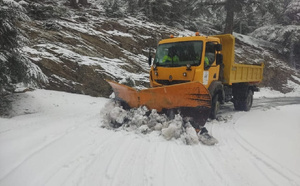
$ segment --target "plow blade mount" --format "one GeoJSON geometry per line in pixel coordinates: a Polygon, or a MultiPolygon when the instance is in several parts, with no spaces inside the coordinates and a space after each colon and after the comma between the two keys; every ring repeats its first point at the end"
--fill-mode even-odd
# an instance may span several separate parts
{"type": "Polygon", "coordinates": [[[208,118],[210,113],[211,107],[211,98],[209,92],[201,83],[197,82],[192,82],[179,84],[160,87],[151,88],[138,91],[132,88],[125,85],[120,84],[113,81],[107,81],[111,86],[115,94],[115,99],[119,101],[124,102],[131,108],[136,108],[140,106],[145,106],[149,109],[155,109],[159,112],[164,112],[168,110],[174,109],[178,109],[184,117],[192,117],[197,124],[197,126],[193,126],[198,128],[198,125],[203,126],[208,118]]]}

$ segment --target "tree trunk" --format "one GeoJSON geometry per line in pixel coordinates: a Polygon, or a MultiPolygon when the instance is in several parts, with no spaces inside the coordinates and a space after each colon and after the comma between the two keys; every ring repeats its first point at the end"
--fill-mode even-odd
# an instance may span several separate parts
{"type": "Polygon", "coordinates": [[[84,6],[88,5],[88,4],[87,0],[79,0],[79,4],[83,5],[84,6]]]}
{"type": "Polygon", "coordinates": [[[78,8],[77,0],[70,0],[70,6],[73,8],[78,8]]]}
{"type": "Polygon", "coordinates": [[[225,9],[227,13],[226,15],[225,26],[224,33],[231,34],[233,33],[234,21],[234,15],[235,7],[236,3],[235,0],[227,0],[225,5],[225,9]]]}

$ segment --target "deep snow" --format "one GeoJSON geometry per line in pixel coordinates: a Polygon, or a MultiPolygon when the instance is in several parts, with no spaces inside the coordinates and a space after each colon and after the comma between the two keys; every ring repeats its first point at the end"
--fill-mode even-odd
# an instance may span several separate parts
{"type": "MultiPolygon", "coordinates": [[[[199,143],[186,144],[186,133],[181,133],[181,137],[169,139],[163,136],[162,127],[145,132],[142,126],[147,129],[148,121],[138,127],[112,129],[107,128],[107,114],[112,107],[109,99],[92,97],[61,92],[41,90],[18,94],[13,105],[13,118],[0,118],[0,186],[7,186],[21,185],[25,186],[56,185],[131,185],[247,185],[300,185],[300,117],[299,113],[300,103],[292,105],[255,107],[249,112],[234,112],[231,104],[227,105],[229,112],[222,113],[223,121],[209,121],[206,126],[210,133],[220,141],[216,146],[206,146],[199,143]]],[[[263,101],[264,97],[279,95],[272,91],[263,89],[261,93],[256,95],[255,101],[263,101]]],[[[163,116],[153,114],[158,121],[164,121],[163,116]]],[[[143,114],[134,115],[143,123],[143,114]]],[[[150,125],[155,127],[157,122],[150,125]]],[[[177,120],[181,120],[178,115],[177,120]]]]}

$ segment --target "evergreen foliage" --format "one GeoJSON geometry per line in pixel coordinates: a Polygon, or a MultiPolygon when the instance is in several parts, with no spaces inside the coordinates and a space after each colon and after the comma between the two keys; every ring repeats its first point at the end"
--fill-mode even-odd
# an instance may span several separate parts
{"type": "Polygon", "coordinates": [[[282,24],[286,25],[295,24],[299,24],[300,16],[300,4],[298,0],[268,0],[264,1],[246,0],[112,0],[114,1],[104,0],[103,5],[108,16],[117,17],[127,14],[135,16],[143,14],[143,17],[149,20],[173,26],[177,26],[183,28],[194,28],[196,32],[201,27],[201,23],[209,23],[216,29],[223,32],[226,24],[226,21],[228,25],[228,20],[226,20],[226,15],[231,12],[234,20],[232,23],[234,33],[235,32],[246,34],[253,32],[257,28],[267,25],[282,24]]]}
{"type": "Polygon", "coordinates": [[[0,95],[3,95],[13,91],[16,84],[21,83],[25,83],[36,84],[40,80],[43,82],[47,81],[45,77],[39,68],[33,64],[30,60],[25,57],[19,49],[26,40],[26,39],[21,33],[18,29],[16,25],[19,21],[29,20],[29,18],[25,12],[26,10],[18,3],[12,0],[6,0],[0,2],[0,95]]]}
{"type": "Polygon", "coordinates": [[[113,0],[111,1],[104,1],[103,4],[104,10],[105,8],[105,13],[110,17],[122,17],[124,14],[125,13],[121,11],[121,5],[120,0],[113,0]]]}

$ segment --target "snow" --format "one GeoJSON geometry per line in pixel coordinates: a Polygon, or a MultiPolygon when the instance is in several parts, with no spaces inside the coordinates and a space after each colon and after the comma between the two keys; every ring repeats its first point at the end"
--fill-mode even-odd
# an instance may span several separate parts
{"type": "Polygon", "coordinates": [[[182,132],[182,118],[177,114],[174,120],[169,120],[162,115],[154,111],[150,112],[151,117],[145,118],[146,108],[141,108],[130,111],[132,115],[131,120],[126,127],[114,128],[110,127],[109,118],[119,119],[119,123],[128,116],[128,112],[113,104],[109,99],[45,90],[37,90],[30,92],[16,94],[12,107],[12,118],[0,118],[0,185],[7,186],[21,185],[25,186],[46,185],[146,185],[236,185],[300,185],[300,135],[300,117],[298,113],[300,106],[299,98],[297,104],[260,106],[259,101],[264,102],[265,97],[274,97],[279,100],[284,98],[276,97],[276,92],[269,91],[263,89],[255,99],[254,106],[250,112],[235,112],[230,104],[226,112],[222,114],[223,121],[211,120],[206,125],[209,132],[220,142],[214,146],[206,146],[200,143],[193,143],[195,132],[191,127],[187,127],[186,131],[182,132]],[[188,135],[191,143],[184,143],[182,139],[187,139],[188,135]],[[168,127],[163,126],[168,123],[168,127]]]}
{"type": "Polygon", "coordinates": [[[255,92],[254,97],[255,98],[267,98],[284,97],[299,97],[300,95],[300,86],[289,80],[288,81],[288,87],[292,88],[294,90],[290,92],[285,94],[275,90],[270,89],[272,88],[266,87],[260,88],[260,90],[259,92],[255,92]]]}
{"type": "MultiPolygon", "coordinates": [[[[65,45],[65,48],[57,45],[51,44],[40,44],[35,46],[39,48],[39,50],[34,49],[27,46],[23,47],[23,51],[35,56],[35,57],[30,58],[37,61],[41,60],[41,58],[45,58],[53,60],[54,62],[61,63],[62,61],[55,56],[60,56],[75,62],[79,65],[100,66],[102,67],[107,75],[121,79],[125,77],[131,77],[137,80],[143,81],[147,81],[149,75],[144,72],[136,73],[128,72],[123,68],[119,68],[123,66],[128,66],[128,64],[124,63],[124,60],[114,58],[112,59],[104,57],[93,57],[81,55],[78,54],[69,49],[65,45]],[[46,52],[46,49],[52,51],[52,53],[46,52]]],[[[136,55],[138,59],[143,62],[147,60],[144,56],[140,55],[136,55]]],[[[103,71],[99,71],[101,74],[103,71]]]]}
{"type": "Polygon", "coordinates": [[[112,30],[114,31],[106,31],[107,33],[112,35],[126,37],[134,37],[132,35],[128,33],[124,33],[117,30],[112,30]]]}
{"type": "Polygon", "coordinates": [[[250,113],[243,117],[239,118],[238,123],[236,128],[238,133],[240,134],[245,141],[251,141],[251,145],[263,153],[267,155],[273,155],[269,158],[280,164],[286,164],[291,171],[299,173],[300,171],[299,165],[300,163],[300,148],[295,148],[300,140],[300,134],[299,136],[300,126],[300,117],[296,117],[299,111],[299,105],[292,105],[287,107],[286,106],[282,107],[272,108],[264,112],[254,111],[250,113]],[[253,138],[253,134],[257,134],[255,138],[253,138]],[[280,149],[278,152],[278,148],[280,149]]]}
{"type": "Polygon", "coordinates": [[[257,38],[261,38],[267,41],[276,42],[282,43],[287,42],[286,35],[289,33],[294,33],[292,34],[296,37],[300,35],[299,34],[300,26],[298,25],[267,25],[256,29],[252,34],[251,32],[251,36],[257,38]]]}

